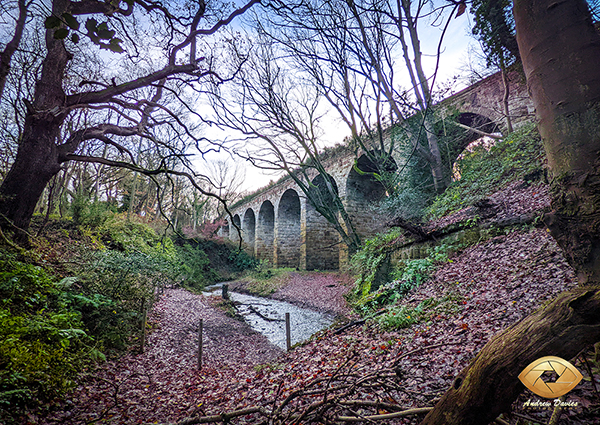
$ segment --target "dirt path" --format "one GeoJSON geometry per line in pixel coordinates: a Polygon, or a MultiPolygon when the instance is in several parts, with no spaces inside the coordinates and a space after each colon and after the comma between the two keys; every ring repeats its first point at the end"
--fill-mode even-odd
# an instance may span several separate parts
{"type": "MultiPolygon", "coordinates": [[[[218,394],[224,383],[237,384],[244,373],[253,373],[253,366],[271,361],[282,354],[281,350],[272,344],[263,336],[251,330],[245,323],[229,318],[221,311],[209,306],[203,296],[195,295],[179,288],[166,291],[155,305],[148,322],[158,327],[149,334],[146,351],[142,354],[129,354],[116,361],[107,361],[83,382],[68,402],[69,410],[56,413],[45,419],[32,417],[30,423],[58,423],[81,424],[96,420],[100,423],[128,424],[173,421],[202,408],[202,399],[218,400],[218,394]],[[201,318],[204,322],[204,366],[201,372],[197,368],[198,323],[201,318]]],[[[228,397],[225,391],[220,396],[228,397]]]]}

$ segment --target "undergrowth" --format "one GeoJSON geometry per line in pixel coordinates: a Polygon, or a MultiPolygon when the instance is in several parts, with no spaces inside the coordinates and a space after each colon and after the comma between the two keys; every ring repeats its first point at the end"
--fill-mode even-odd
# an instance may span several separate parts
{"type": "Polygon", "coordinates": [[[449,261],[448,253],[457,248],[449,245],[441,245],[431,248],[425,258],[404,260],[393,266],[390,265],[390,256],[394,249],[394,243],[398,237],[396,232],[391,232],[385,235],[369,240],[366,245],[370,250],[363,249],[352,258],[352,264],[355,270],[365,270],[366,272],[360,273],[353,290],[347,297],[355,309],[360,313],[366,315],[378,309],[395,303],[402,298],[413,289],[425,282],[433,271],[442,264],[449,261]]]}
{"type": "MultiPolygon", "coordinates": [[[[460,171],[460,179],[452,183],[443,194],[437,196],[427,210],[428,218],[434,219],[459,210],[492,194],[513,181],[541,175],[545,156],[539,134],[534,125],[527,125],[507,136],[488,149],[479,146],[470,152],[464,152],[463,157],[457,164],[460,171]]],[[[377,309],[395,304],[414,288],[423,283],[438,266],[448,261],[448,253],[462,247],[456,246],[439,245],[430,249],[428,255],[424,258],[401,261],[396,265],[391,265],[392,254],[405,244],[401,229],[397,228],[366,241],[362,249],[357,252],[351,260],[352,271],[358,276],[353,289],[349,294],[348,300],[359,313],[367,316],[377,309]]],[[[394,310],[395,316],[385,315],[388,322],[408,323],[420,314],[416,311],[406,311],[394,310]]],[[[472,223],[466,223],[468,228],[477,222],[475,217],[472,223]]]]}
{"type": "Polygon", "coordinates": [[[74,385],[75,374],[86,362],[99,355],[95,347],[94,340],[85,328],[79,311],[72,308],[66,295],[61,289],[57,280],[41,267],[21,262],[13,255],[2,253],[0,260],[0,420],[11,421],[11,412],[17,412],[27,405],[61,396],[74,385]]]}
{"type": "MultiPolygon", "coordinates": [[[[151,307],[158,289],[168,285],[178,285],[200,289],[220,278],[200,244],[183,243],[176,245],[170,237],[158,235],[148,224],[115,212],[103,205],[87,205],[79,199],[74,207],[74,219],[44,222],[40,236],[32,236],[32,249],[26,250],[13,244],[6,238],[0,248],[0,423],[21,423],[26,410],[35,406],[45,408],[61,398],[76,385],[78,373],[85,367],[138,346],[143,310],[151,307]]],[[[252,263],[246,254],[236,253],[233,247],[225,246],[222,251],[232,258],[233,268],[242,268],[252,263]]]]}
{"type": "Polygon", "coordinates": [[[464,298],[453,293],[449,293],[440,298],[429,298],[420,302],[416,307],[412,307],[401,305],[396,305],[389,307],[385,313],[375,317],[374,320],[380,324],[384,330],[394,330],[409,327],[417,323],[429,320],[432,316],[455,314],[461,310],[464,298]]]}
{"type": "Polygon", "coordinates": [[[460,179],[452,182],[443,194],[437,196],[427,211],[428,218],[435,219],[459,210],[498,191],[512,182],[541,171],[544,165],[545,157],[540,135],[534,124],[524,126],[510,134],[487,150],[483,147],[477,147],[471,152],[464,152],[463,158],[456,163],[460,173],[460,179]]]}

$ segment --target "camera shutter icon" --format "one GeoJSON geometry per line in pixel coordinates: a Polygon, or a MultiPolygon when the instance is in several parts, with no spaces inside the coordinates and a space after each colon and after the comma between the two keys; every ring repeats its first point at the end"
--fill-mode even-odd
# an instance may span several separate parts
{"type": "Polygon", "coordinates": [[[546,398],[556,398],[566,394],[576,387],[583,378],[580,372],[569,362],[561,358],[553,356],[548,356],[537,359],[524,369],[518,377],[523,384],[531,391],[537,395],[546,398]]]}

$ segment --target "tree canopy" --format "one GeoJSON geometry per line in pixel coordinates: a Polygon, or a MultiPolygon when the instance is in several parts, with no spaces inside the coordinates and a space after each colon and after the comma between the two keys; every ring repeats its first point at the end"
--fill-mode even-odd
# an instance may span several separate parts
{"type": "Polygon", "coordinates": [[[216,34],[259,1],[251,0],[236,11],[217,1],[210,2],[82,1],[56,0],[51,2],[20,1],[3,6],[13,19],[7,21],[6,31],[14,34],[3,50],[0,77],[6,78],[2,100],[3,128],[0,137],[8,159],[4,166],[8,170],[0,187],[0,211],[3,227],[26,230],[37,203],[51,179],[72,162],[89,163],[128,169],[154,178],[162,174],[184,177],[201,193],[213,196],[209,177],[196,171],[191,163],[191,156],[221,149],[221,145],[203,137],[202,130],[205,120],[200,104],[206,84],[219,84],[237,72],[222,55],[228,40],[216,34]],[[142,161],[141,152],[148,153],[153,161],[142,161]]]}

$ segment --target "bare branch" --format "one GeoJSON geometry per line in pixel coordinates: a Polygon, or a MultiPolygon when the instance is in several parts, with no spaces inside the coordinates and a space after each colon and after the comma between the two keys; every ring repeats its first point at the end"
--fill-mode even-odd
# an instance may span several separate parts
{"type": "Polygon", "coordinates": [[[70,107],[89,104],[109,102],[115,96],[137,89],[147,86],[155,82],[173,75],[185,73],[186,74],[191,74],[198,70],[197,64],[188,64],[184,65],[169,65],[160,70],[143,77],[98,91],[79,93],[67,96],[66,100],[66,104],[70,107]]]}
{"type": "Polygon", "coordinates": [[[0,98],[2,97],[7,77],[10,70],[10,66],[13,54],[17,49],[20,43],[23,33],[27,16],[27,10],[31,2],[26,4],[25,0],[18,0],[19,14],[15,24],[15,32],[11,40],[6,45],[4,50],[0,54],[0,98]]]}

